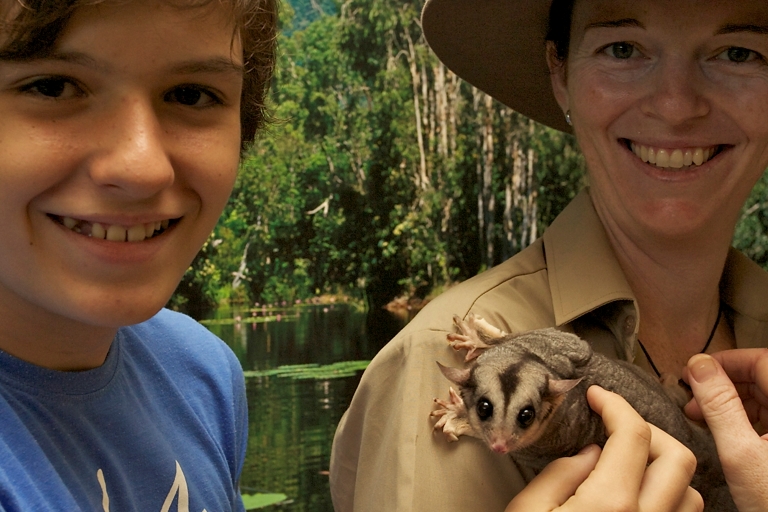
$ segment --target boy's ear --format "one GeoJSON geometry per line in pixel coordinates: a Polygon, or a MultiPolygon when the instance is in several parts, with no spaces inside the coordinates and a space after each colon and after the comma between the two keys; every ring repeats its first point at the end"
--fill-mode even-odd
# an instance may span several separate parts
{"type": "Polygon", "coordinates": [[[552,90],[556,100],[564,113],[570,109],[569,105],[567,87],[567,63],[558,59],[554,42],[547,40],[546,47],[546,57],[551,79],[552,90]]]}

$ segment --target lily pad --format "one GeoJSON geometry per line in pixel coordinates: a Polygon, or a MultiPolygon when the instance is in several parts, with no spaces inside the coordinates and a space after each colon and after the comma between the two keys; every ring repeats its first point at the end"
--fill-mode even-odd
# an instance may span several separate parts
{"type": "Polygon", "coordinates": [[[280,503],[286,500],[287,498],[286,494],[276,493],[264,494],[259,493],[255,494],[243,494],[242,496],[244,505],[246,510],[253,510],[280,503]]]}
{"type": "Polygon", "coordinates": [[[246,378],[251,377],[269,377],[273,376],[290,378],[296,380],[310,379],[319,380],[326,380],[336,378],[340,378],[353,376],[356,372],[364,370],[371,361],[363,360],[365,361],[345,361],[324,365],[313,364],[291,365],[287,365],[272,369],[247,371],[244,372],[246,378]]]}

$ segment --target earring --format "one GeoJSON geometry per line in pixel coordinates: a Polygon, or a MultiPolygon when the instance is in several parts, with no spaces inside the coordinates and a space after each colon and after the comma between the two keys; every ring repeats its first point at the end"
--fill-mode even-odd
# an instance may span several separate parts
{"type": "Polygon", "coordinates": [[[572,126],[572,122],[570,109],[565,112],[565,117],[566,123],[570,126],[572,126]]]}

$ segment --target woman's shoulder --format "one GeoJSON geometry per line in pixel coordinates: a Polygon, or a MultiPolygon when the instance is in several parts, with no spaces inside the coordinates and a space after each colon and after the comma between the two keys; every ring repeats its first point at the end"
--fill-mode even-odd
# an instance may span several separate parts
{"type": "Polygon", "coordinates": [[[430,302],[403,330],[400,337],[408,337],[418,333],[437,331],[449,332],[453,330],[453,316],[465,317],[470,311],[484,318],[494,325],[507,332],[515,332],[554,325],[551,294],[542,240],[540,239],[526,249],[504,262],[494,267],[450,288],[430,302]]]}

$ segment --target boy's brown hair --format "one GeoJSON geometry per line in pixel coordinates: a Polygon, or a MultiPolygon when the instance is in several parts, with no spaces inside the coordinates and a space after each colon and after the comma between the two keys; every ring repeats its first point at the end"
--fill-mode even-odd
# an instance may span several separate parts
{"type": "MultiPolygon", "coordinates": [[[[277,0],[166,0],[180,8],[191,8],[204,6],[216,1],[229,7],[243,46],[244,72],[241,102],[241,148],[245,149],[254,139],[257,131],[268,118],[265,102],[271,80],[276,57],[277,13],[277,0]]],[[[111,0],[0,0],[0,33],[6,37],[0,38],[0,60],[23,60],[44,57],[52,51],[60,34],[77,8],[84,5],[93,5],[111,0]]]]}

